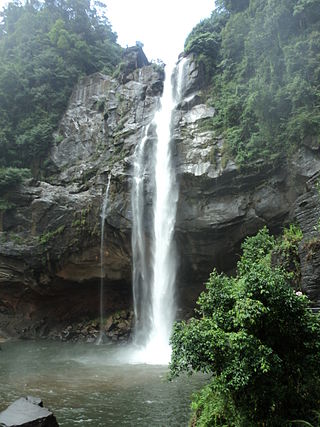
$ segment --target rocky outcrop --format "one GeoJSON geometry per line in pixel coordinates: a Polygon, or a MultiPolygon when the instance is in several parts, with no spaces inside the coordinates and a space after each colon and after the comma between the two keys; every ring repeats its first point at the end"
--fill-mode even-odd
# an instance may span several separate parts
{"type": "Polygon", "coordinates": [[[119,80],[123,83],[126,83],[130,78],[131,73],[140,68],[150,65],[148,60],[141,47],[137,45],[131,47],[127,47],[124,53],[123,62],[120,64],[118,72],[119,76],[119,80]]]}
{"type": "Polygon", "coordinates": [[[320,310],[320,287],[319,283],[320,275],[320,205],[319,182],[320,174],[316,173],[308,182],[308,191],[296,200],[296,218],[303,232],[303,239],[299,246],[299,253],[301,269],[301,284],[303,292],[311,299],[313,307],[320,310]]]}
{"type": "Polygon", "coordinates": [[[6,196],[15,207],[2,213],[0,224],[0,327],[14,335],[33,336],[46,336],[58,323],[61,333],[67,328],[77,329],[78,320],[89,320],[98,317],[100,277],[102,270],[105,274],[106,295],[105,311],[111,314],[131,307],[131,204],[130,197],[132,158],[136,144],[141,138],[146,124],[150,122],[158,106],[163,87],[163,69],[153,65],[146,65],[142,56],[133,56],[140,48],[133,48],[127,62],[125,83],[99,73],[82,79],[74,90],[66,113],[62,119],[46,167],[47,175],[40,181],[30,181],[6,196]],[[107,179],[112,174],[110,189],[110,208],[107,213],[105,232],[105,248],[103,270],[100,264],[100,212],[107,179]],[[135,57],[137,68],[132,69],[132,62],[135,57]]]}
{"type": "MultiPolygon", "coordinates": [[[[174,139],[176,150],[176,165],[180,186],[180,195],[177,213],[177,233],[178,253],[181,254],[180,283],[187,284],[205,282],[213,267],[226,271],[233,269],[240,250],[240,245],[244,238],[257,232],[262,226],[266,225],[277,234],[285,224],[294,218],[294,208],[296,199],[306,191],[306,182],[320,169],[320,154],[319,147],[311,146],[307,142],[289,159],[283,159],[267,166],[262,160],[248,170],[239,170],[233,160],[227,157],[224,147],[224,142],[212,129],[212,119],[215,109],[206,105],[196,83],[192,84],[192,78],[185,85],[186,93],[175,114],[174,121],[174,139]]],[[[194,75],[194,62],[186,62],[185,76],[194,75]]],[[[190,289],[190,295],[195,296],[190,289]]],[[[181,291],[181,295],[188,294],[181,291]]]]}
{"type": "MultiPolygon", "coordinates": [[[[147,65],[129,57],[126,67],[114,78],[99,74],[83,78],[74,89],[67,111],[62,119],[49,157],[46,162],[46,175],[39,181],[30,181],[7,196],[15,208],[2,212],[0,242],[0,327],[25,336],[48,335],[53,328],[80,330],[77,325],[97,319],[100,275],[105,274],[106,316],[113,319],[106,332],[119,331],[115,336],[127,336],[132,318],[120,320],[113,316],[120,311],[129,313],[131,309],[131,227],[132,223],[131,194],[134,151],[158,107],[163,87],[163,69],[155,65],[147,65]],[[104,269],[100,265],[100,211],[107,180],[111,174],[111,182],[105,229],[104,269]]],[[[206,105],[203,92],[204,76],[192,56],[184,59],[184,83],[181,88],[183,96],[172,118],[174,157],[179,185],[176,237],[179,266],[178,278],[180,307],[191,307],[213,266],[221,270],[233,270],[242,240],[266,224],[276,233],[287,222],[293,218],[295,202],[306,190],[306,183],[320,168],[320,149],[307,143],[289,159],[284,159],[271,166],[261,161],[249,170],[239,170],[234,161],[226,156],[223,139],[214,133],[212,126],[214,108],[206,105]]],[[[145,155],[149,166],[145,171],[146,212],[145,231],[147,239],[150,232],[152,177],[151,156],[156,139],[154,126],[149,126],[145,155]]]]}
{"type": "Polygon", "coordinates": [[[108,317],[105,324],[104,329],[104,333],[107,340],[117,341],[126,341],[129,339],[133,325],[133,311],[128,311],[122,310],[108,317]]]}
{"type": "Polygon", "coordinates": [[[15,427],[19,426],[24,427],[59,427],[56,419],[52,412],[43,407],[43,404],[40,398],[28,396],[28,397],[19,399],[12,403],[7,409],[0,413],[0,425],[4,427],[15,427]]]}

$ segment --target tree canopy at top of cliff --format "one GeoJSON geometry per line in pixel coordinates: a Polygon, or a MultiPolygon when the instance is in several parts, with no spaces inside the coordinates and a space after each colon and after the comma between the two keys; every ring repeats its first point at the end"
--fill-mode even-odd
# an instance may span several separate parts
{"type": "Polygon", "coordinates": [[[225,137],[225,150],[227,154],[234,157],[241,166],[252,163],[259,159],[271,161],[283,154],[293,152],[297,146],[304,144],[318,148],[320,143],[320,0],[218,0],[216,9],[209,18],[201,22],[192,30],[185,43],[185,52],[196,54],[197,60],[205,66],[208,83],[208,98],[217,110],[212,123],[213,128],[225,137]]]}
{"type": "Polygon", "coordinates": [[[1,12],[0,31],[0,177],[6,180],[6,176],[10,177],[8,183],[19,179],[19,168],[32,168],[45,153],[52,139],[52,135],[65,108],[73,87],[80,76],[98,71],[111,73],[120,60],[121,48],[116,42],[117,36],[112,30],[108,20],[102,11],[103,5],[96,2],[99,13],[95,7],[90,7],[90,0],[46,0],[42,2],[30,0],[23,5],[18,1],[14,0],[1,12]]]}

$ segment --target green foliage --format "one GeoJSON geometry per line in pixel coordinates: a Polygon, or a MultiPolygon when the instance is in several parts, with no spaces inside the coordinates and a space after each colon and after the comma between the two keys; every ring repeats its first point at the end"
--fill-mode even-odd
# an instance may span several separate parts
{"type": "Polygon", "coordinates": [[[59,227],[56,230],[50,231],[39,236],[39,242],[44,245],[48,244],[51,240],[58,236],[62,234],[65,229],[65,226],[63,225],[59,227]]]}
{"type": "Polygon", "coordinates": [[[9,167],[9,168],[0,167],[0,191],[5,190],[12,186],[16,185],[22,182],[23,180],[31,177],[30,171],[27,169],[22,169],[9,167]]]}
{"type": "MultiPolygon", "coordinates": [[[[291,274],[281,267],[272,265],[272,253],[279,244],[264,227],[256,236],[247,238],[243,245],[243,254],[238,264],[238,276],[228,277],[215,271],[210,275],[206,291],[199,296],[196,317],[187,322],[176,323],[171,340],[173,350],[170,368],[173,377],[184,371],[190,373],[197,371],[212,373],[211,383],[195,397],[193,404],[194,416],[193,425],[204,426],[252,427],[257,426],[275,426],[286,425],[288,420],[303,418],[310,421],[310,413],[319,405],[320,393],[320,317],[312,314],[308,307],[309,302],[307,298],[296,293],[291,285],[291,274]]],[[[297,241],[301,234],[292,226],[285,233],[283,245],[288,245],[287,241],[297,241]]]]}
{"type": "Polygon", "coordinates": [[[250,270],[253,264],[257,261],[261,263],[264,262],[268,265],[270,262],[270,258],[272,250],[275,246],[275,238],[269,234],[268,229],[265,227],[260,230],[260,232],[256,235],[246,239],[242,245],[243,254],[238,264],[238,271],[240,275],[245,273],[250,270]]]}
{"type": "Polygon", "coordinates": [[[111,27],[102,9],[103,5],[99,2],[99,14],[88,0],[45,0],[44,2],[30,1],[24,5],[16,1],[11,2],[0,14],[0,167],[30,168],[34,169],[45,156],[52,141],[52,133],[57,128],[58,122],[66,107],[74,85],[80,76],[99,71],[111,74],[119,62],[121,50],[116,41],[116,34],[112,32],[111,27]]]}
{"type": "Polygon", "coordinates": [[[299,252],[299,245],[302,239],[303,235],[301,229],[297,225],[291,224],[289,228],[285,228],[283,232],[283,236],[277,240],[276,244],[272,252],[272,258],[273,264],[277,265],[281,265],[288,273],[291,273],[291,282],[295,289],[299,289],[301,281],[301,272],[299,252]]]}
{"type": "Polygon", "coordinates": [[[316,0],[300,0],[294,2],[290,0],[234,0],[219,0],[218,9],[206,20],[197,25],[186,39],[185,52],[193,52],[199,61],[209,65],[209,89],[211,93],[210,101],[215,107],[217,112],[214,121],[216,131],[224,136],[229,152],[237,161],[240,166],[250,165],[258,160],[272,161],[277,157],[293,152],[300,145],[308,139],[320,144],[320,90],[320,34],[319,30],[320,18],[320,3],[316,0]]]}
{"type": "Polygon", "coordinates": [[[0,197],[0,212],[3,211],[5,211],[11,209],[15,207],[15,204],[9,201],[5,198],[0,197]]]}
{"type": "Polygon", "coordinates": [[[7,200],[7,194],[8,190],[17,185],[21,183],[22,181],[31,177],[30,169],[21,168],[7,167],[0,167],[0,193],[3,197],[0,197],[0,211],[4,211],[8,209],[13,208],[15,205],[11,202],[7,200]]]}
{"type": "Polygon", "coordinates": [[[86,208],[88,209],[83,209],[78,213],[75,215],[79,218],[75,218],[72,222],[72,227],[79,228],[77,229],[83,228],[86,226],[87,222],[87,218],[90,211],[90,207],[86,208]]]}
{"type": "Polygon", "coordinates": [[[211,117],[207,118],[201,119],[197,121],[198,130],[201,132],[211,131],[213,128],[213,121],[211,117]]]}
{"type": "Polygon", "coordinates": [[[198,62],[204,65],[208,75],[212,74],[220,60],[221,31],[224,26],[226,21],[226,17],[224,13],[218,13],[214,11],[211,17],[200,22],[190,33],[185,42],[185,52],[188,54],[192,53],[196,55],[198,62]]]}
{"type": "Polygon", "coordinates": [[[224,1],[226,9],[232,12],[237,12],[241,11],[245,9],[249,6],[249,0],[226,0],[224,1]]]}

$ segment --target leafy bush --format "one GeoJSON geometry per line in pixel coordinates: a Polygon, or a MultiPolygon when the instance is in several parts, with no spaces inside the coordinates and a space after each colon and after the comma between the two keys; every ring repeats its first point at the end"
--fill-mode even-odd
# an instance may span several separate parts
{"type": "Polygon", "coordinates": [[[299,289],[301,285],[301,272],[299,252],[299,243],[301,242],[303,235],[301,229],[297,226],[292,223],[289,227],[284,229],[283,236],[282,238],[278,240],[276,245],[272,252],[272,261],[273,265],[281,265],[286,271],[291,273],[291,282],[295,289],[299,289]]]}
{"type": "Polygon", "coordinates": [[[194,416],[193,425],[202,426],[233,426],[237,427],[264,426],[283,426],[290,420],[301,418],[310,419],[311,412],[319,406],[320,392],[320,317],[312,314],[308,308],[309,300],[291,287],[291,274],[280,267],[272,266],[271,255],[277,243],[264,227],[256,236],[246,239],[243,245],[243,254],[238,264],[238,274],[235,278],[214,272],[210,275],[206,291],[199,296],[196,317],[187,322],[176,323],[171,340],[173,350],[170,368],[172,377],[184,372],[200,371],[212,374],[212,381],[196,397],[193,403],[194,416]]]}

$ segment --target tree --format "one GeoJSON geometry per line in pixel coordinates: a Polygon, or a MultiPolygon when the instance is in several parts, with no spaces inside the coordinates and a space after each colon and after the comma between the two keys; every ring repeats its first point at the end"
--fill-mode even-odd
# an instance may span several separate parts
{"type": "Polygon", "coordinates": [[[243,254],[238,264],[238,275],[234,278],[214,272],[210,275],[206,291],[200,295],[198,302],[197,316],[188,322],[180,322],[175,325],[172,340],[173,351],[170,369],[173,377],[183,372],[201,371],[212,374],[212,380],[199,394],[193,403],[194,415],[194,426],[233,426],[238,427],[271,426],[281,426],[296,418],[310,419],[312,410],[317,409],[320,397],[320,317],[312,314],[308,307],[308,299],[290,286],[292,275],[282,268],[271,265],[271,254],[278,244],[265,228],[255,236],[247,239],[243,245],[243,254]]]}
{"type": "Polygon", "coordinates": [[[290,0],[234,0],[221,0],[216,2],[218,7],[211,17],[199,23],[191,32],[186,41],[185,50],[194,54],[199,62],[204,63],[208,72],[206,94],[216,111],[213,122],[215,131],[224,137],[224,152],[235,159],[240,167],[253,166],[257,160],[268,162],[289,155],[308,140],[312,140],[314,144],[320,144],[319,134],[320,130],[319,110],[320,94],[320,75],[319,68],[320,58],[319,39],[320,2],[316,0],[300,0],[294,2],[290,0]]]}
{"type": "Polygon", "coordinates": [[[16,0],[8,4],[1,13],[0,32],[0,167],[31,168],[37,174],[35,166],[45,157],[52,140],[52,135],[66,107],[74,85],[80,76],[100,71],[111,74],[120,60],[121,48],[116,42],[117,36],[112,30],[103,10],[102,4],[98,4],[99,15],[95,7],[90,7],[90,0],[45,0],[44,2],[30,1],[23,5],[16,0]]]}

